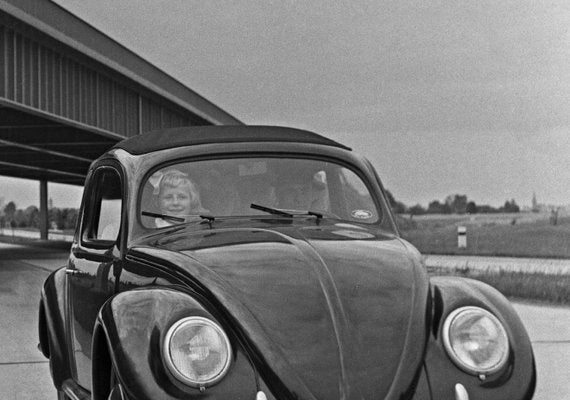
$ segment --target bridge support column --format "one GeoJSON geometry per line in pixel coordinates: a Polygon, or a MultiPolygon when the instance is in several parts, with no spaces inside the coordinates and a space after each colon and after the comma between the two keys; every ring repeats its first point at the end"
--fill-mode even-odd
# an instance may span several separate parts
{"type": "Polygon", "coordinates": [[[48,218],[48,197],[47,180],[40,180],[40,205],[39,209],[40,213],[39,217],[40,221],[39,220],[40,230],[40,239],[44,240],[48,240],[48,229],[49,225],[48,218]]]}

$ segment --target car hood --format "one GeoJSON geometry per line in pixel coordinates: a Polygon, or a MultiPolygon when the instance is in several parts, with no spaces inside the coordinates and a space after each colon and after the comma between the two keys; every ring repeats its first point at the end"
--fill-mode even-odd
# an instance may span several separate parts
{"type": "Polygon", "coordinates": [[[409,391],[418,375],[425,346],[428,281],[418,253],[404,241],[357,225],[336,224],[328,226],[282,226],[266,228],[226,228],[202,230],[176,230],[170,235],[135,246],[134,250],[138,255],[161,259],[182,270],[194,282],[214,297],[247,336],[257,351],[256,361],[261,363],[261,374],[274,393],[279,393],[284,397],[314,399],[376,399],[401,398],[409,391]]]}

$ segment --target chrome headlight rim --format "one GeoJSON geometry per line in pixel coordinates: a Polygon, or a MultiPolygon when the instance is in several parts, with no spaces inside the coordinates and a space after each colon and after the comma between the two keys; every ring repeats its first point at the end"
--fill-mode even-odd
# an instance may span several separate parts
{"type": "Polygon", "coordinates": [[[205,388],[214,385],[223,379],[227,373],[231,364],[232,356],[231,344],[227,335],[223,329],[214,320],[201,316],[193,316],[183,318],[175,322],[168,330],[163,341],[163,359],[169,372],[180,382],[188,386],[196,388],[205,388]],[[173,360],[170,350],[171,341],[175,334],[186,325],[190,325],[203,324],[213,329],[221,336],[227,355],[224,365],[216,375],[210,379],[200,380],[194,380],[185,375],[178,369],[173,360]]]}
{"type": "Polygon", "coordinates": [[[457,366],[464,371],[474,375],[487,375],[492,374],[504,368],[508,360],[510,353],[510,342],[505,328],[502,322],[491,312],[483,308],[475,306],[464,306],[452,311],[445,319],[442,332],[444,347],[448,355],[457,366]],[[453,324],[462,314],[474,312],[489,319],[499,328],[500,334],[504,340],[505,344],[505,349],[499,360],[493,365],[487,368],[476,368],[470,365],[466,362],[457,354],[452,345],[450,334],[453,324]]]}

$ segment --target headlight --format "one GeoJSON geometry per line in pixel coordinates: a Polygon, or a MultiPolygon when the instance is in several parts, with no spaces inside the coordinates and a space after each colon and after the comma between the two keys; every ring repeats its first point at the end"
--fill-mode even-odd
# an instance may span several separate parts
{"type": "Polygon", "coordinates": [[[463,307],[452,312],[444,322],[443,331],[444,346],[452,359],[458,366],[468,372],[478,374],[486,374],[495,372],[503,367],[508,359],[509,351],[509,342],[505,329],[499,320],[492,313],[477,307],[463,307]]]}
{"type": "Polygon", "coordinates": [[[227,336],[220,326],[207,318],[199,317],[188,317],[178,321],[168,330],[164,342],[163,352],[166,366],[177,379],[186,384],[195,387],[205,387],[215,384],[224,377],[229,367],[231,359],[231,347],[227,336]]]}

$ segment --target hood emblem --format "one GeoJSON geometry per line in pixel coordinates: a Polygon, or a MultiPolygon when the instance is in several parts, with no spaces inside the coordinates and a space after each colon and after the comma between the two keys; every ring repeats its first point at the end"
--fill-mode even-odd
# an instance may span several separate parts
{"type": "Polygon", "coordinates": [[[359,209],[358,210],[354,210],[351,212],[351,216],[358,219],[368,219],[372,217],[373,215],[371,211],[359,209]]]}

